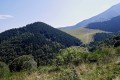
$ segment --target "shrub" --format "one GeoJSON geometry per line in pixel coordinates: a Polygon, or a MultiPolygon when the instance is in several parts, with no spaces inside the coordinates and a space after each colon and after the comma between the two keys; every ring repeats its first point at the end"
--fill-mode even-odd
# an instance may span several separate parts
{"type": "Polygon", "coordinates": [[[116,54],[120,56],[120,47],[117,47],[116,50],[116,54]]]}
{"type": "Polygon", "coordinates": [[[75,59],[71,62],[76,66],[78,66],[82,61],[82,59],[78,58],[75,59]]]}
{"type": "Polygon", "coordinates": [[[0,78],[7,78],[9,75],[9,69],[7,65],[3,62],[0,62],[0,78]]]}
{"type": "Polygon", "coordinates": [[[28,70],[33,71],[37,69],[37,64],[34,60],[30,60],[28,61],[24,61],[22,67],[23,70],[28,70]]]}
{"type": "Polygon", "coordinates": [[[90,53],[87,58],[87,61],[91,63],[92,62],[97,62],[99,58],[99,55],[96,53],[90,53]]]}
{"type": "Polygon", "coordinates": [[[95,50],[97,51],[91,52],[92,53],[88,54],[87,59],[88,62],[98,62],[107,63],[111,62],[111,59],[109,58],[113,57],[113,56],[115,53],[115,49],[111,47],[100,47],[102,48],[95,50]]]}
{"type": "Polygon", "coordinates": [[[33,56],[29,55],[24,55],[22,56],[21,56],[17,58],[14,59],[9,66],[10,70],[13,71],[17,71],[26,70],[30,70],[37,69],[37,63],[34,61],[33,56]]]}
{"type": "Polygon", "coordinates": [[[82,53],[78,50],[76,49],[78,48],[66,48],[68,49],[64,49],[60,51],[56,57],[55,61],[54,59],[55,63],[55,64],[60,65],[72,63],[76,65],[78,65],[81,61],[81,57],[80,57],[82,53]]]}
{"type": "Polygon", "coordinates": [[[120,41],[117,41],[114,45],[114,47],[116,47],[120,46],[120,41]]]}

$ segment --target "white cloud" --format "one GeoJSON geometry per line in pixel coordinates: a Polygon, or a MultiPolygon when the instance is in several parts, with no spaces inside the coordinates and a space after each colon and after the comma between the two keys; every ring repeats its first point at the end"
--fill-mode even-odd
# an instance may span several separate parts
{"type": "Polygon", "coordinates": [[[0,15],[0,21],[2,19],[6,19],[13,18],[13,16],[9,15],[0,15]]]}

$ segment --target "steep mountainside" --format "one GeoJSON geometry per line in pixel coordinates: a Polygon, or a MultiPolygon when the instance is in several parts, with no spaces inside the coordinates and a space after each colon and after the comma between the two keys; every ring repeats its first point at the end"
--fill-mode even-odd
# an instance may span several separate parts
{"type": "Polygon", "coordinates": [[[117,33],[115,32],[120,32],[120,16],[116,16],[118,17],[113,18],[110,20],[103,22],[98,22],[89,24],[86,28],[93,29],[97,29],[105,31],[112,32],[117,33]]]}
{"type": "Polygon", "coordinates": [[[106,32],[109,33],[107,32],[112,33],[119,33],[120,31],[120,11],[119,13],[120,9],[120,4],[118,4],[112,7],[106,11],[96,16],[82,22],[81,22],[74,26],[62,28],[60,29],[80,39],[82,42],[87,43],[98,40],[98,39],[100,40],[102,40],[108,37],[104,37],[107,35],[109,36],[109,34],[106,34],[106,32]],[[84,26],[81,28],[79,27],[84,26]],[[101,38],[101,39],[99,38],[100,36],[101,38]],[[95,34],[98,33],[100,34],[95,34]]]}
{"type": "Polygon", "coordinates": [[[38,63],[38,65],[42,64],[46,64],[50,63],[52,58],[54,58],[56,51],[57,53],[60,49],[71,46],[76,46],[81,44],[81,43],[77,38],[73,37],[66,33],[52,27],[44,23],[40,22],[35,22],[35,23],[27,25],[25,27],[14,29],[9,30],[4,32],[0,34],[0,61],[9,62],[15,58],[22,55],[26,55],[30,54],[33,55],[38,63]]]}
{"type": "Polygon", "coordinates": [[[118,4],[113,6],[109,9],[98,15],[91,18],[78,23],[79,24],[77,24],[73,26],[60,28],[61,29],[67,30],[81,27],[84,27],[91,23],[98,22],[102,22],[110,20],[112,18],[120,15],[120,11],[119,13],[120,9],[120,3],[118,4]]]}

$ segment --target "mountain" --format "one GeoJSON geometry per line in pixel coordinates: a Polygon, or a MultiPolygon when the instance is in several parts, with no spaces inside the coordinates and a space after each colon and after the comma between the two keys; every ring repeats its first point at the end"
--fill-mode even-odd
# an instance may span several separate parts
{"type": "Polygon", "coordinates": [[[73,29],[81,27],[84,27],[91,23],[98,22],[102,22],[107,21],[114,17],[116,17],[120,15],[120,3],[118,4],[113,6],[107,10],[100,14],[91,18],[78,23],[79,24],[77,24],[73,26],[65,27],[59,29],[67,30],[72,29],[73,29]]]}
{"type": "Polygon", "coordinates": [[[93,41],[95,41],[99,39],[100,40],[102,40],[109,36],[110,35],[106,33],[119,33],[120,31],[120,3],[118,4],[113,6],[109,9],[102,13],[89,19],[83,21],[79,23],[74,26],[72,26],[61,28],[59,29],[61,30],[68,33],[69,34],[78,38],[84,43],[86,44],[87,42],[87,44],[93,41]]]}
{"type": "Polygon", "coordinates": [[[29,55],[27,54],[33,55],[35,59],[39,66],[40,65],[45,65],[49,63],[51,63],[51,61],[55,56],[58,51],[63,48],[73,46],[77,46],[81,44],[80,40],[66,33],[54,28],[49,25],[46,24],[42,22],[34,22],[36,23],[29,24],[23,27],[14,29],[8,30],[2,33],[0,33],[0,61],[2,61],[8,63],[8,62],[10,63],[13,59],[22,55],[29,55]]]}
{"type": "Polygon", "coordinates": [[[89,24],[86,28],[93,29],[97,29],[101,30],[115,33],[119,33],[120,31],[120,16],[116,16],[118,17],[115,17],[110,20],[102,22],[97,22],[89,24]]]}
{"type": "Polygon", "coordinates": [[[81,28],[77,28],[70,30],[62,30],[66,32],[67,32],[67,33],[72,35],[78,38],[84,43],[88,43],[94,41],[98,41],[103,40],[109,37],[111,37],[111,33],[114,34],[112,33],[117,34],[115,33],[119,34],[120,32],[120,16],[116,16],[118,17],[115,17],[107,21],[101,22],[97,22],[89,24],[87,27],[81,28]]]}

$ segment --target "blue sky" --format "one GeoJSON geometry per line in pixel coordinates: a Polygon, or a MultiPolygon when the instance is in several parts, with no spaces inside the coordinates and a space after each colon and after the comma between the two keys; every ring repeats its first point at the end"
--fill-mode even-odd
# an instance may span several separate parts
{"type": "Polygon", "coordinates": [[[120,3],[120,0],[0,0],[0,32],[8,29],[20,27],[25,26],[27,24],[32,23],[38,21],[44,22],[52,26],[57,28],[58,27],[70,26],[75,24],[85,19],[89,18],[98,14],[104,11],[114,5],[118,3],[120,3]]]}

